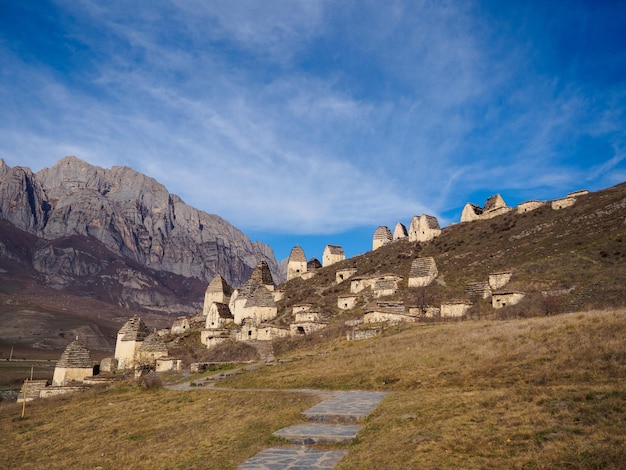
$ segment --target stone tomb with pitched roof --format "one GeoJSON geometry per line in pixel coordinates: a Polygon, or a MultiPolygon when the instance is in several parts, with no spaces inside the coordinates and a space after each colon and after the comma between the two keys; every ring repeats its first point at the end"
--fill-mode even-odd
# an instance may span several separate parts
{"type": "Polygon", "coordinates": [[[115,354],[118,369],[135,369],[135,362],[136,352],[146,338],[150,335],[150,331],[146,324],[138,316],[134,316],[126,322],[119,331],[117,335],[115,354]]]}
{"type": "Polygon", "coordinates": [[[135,359],[136,367],[145,370],[152,370],[156,369],[156,363],[157,359],[169,356],[167,347],[155,330],[147,336],[137,350],[135,359]]]}
{"type": "Polygon", "coordinates": [[[408,287],[424,287],[430,285],[437,276],[438,274],[438,270],[435,261],[433,257],[423,257],[413,260],[411,266],[408,281],[408,287]]]}
{"type": "Polygon", "coordinates": [[[408,237],[408,231],[405,225],[398,221],[394,229],[393,235],[393,239],[394,241],[403,239],[408,237]]]}
{"type": "Polygon", "coordinates": [[[375,250],[392,242],[393,240],[393,236],[391,232],[387,226],[379,226],[375,231],[373,236],[372,245],[372,250],[375,250]]]}
{"type": "Polygon", "coordinates": [[[93,363],[91,359],[90,353],[85,344],[77,339],[69,344],[65,349],[55,367],[52,383],[53,386],[65,386],[77,382],[83,382],[85,378],[93,375],[93,363]]]}
{"type": "Polygon", "coordinates": [[[335,263],[342,261],[346,259],[344,250],[341,246],[328,244],[325,248],[323,253],[322,262],[323,267],[329,266],[335,263]]]}
{"type": "Polygon", "coordinates": [[[301,276],[307,272],[307,262],[306,257],[304,251],[300,246],[296,245],[291,251],[290,255],[288,259],[287,274],[287,281],[301,276]]]}
{"type": "Polygon", "coordinates": [[[205,318],[212,303],[228,304],[232,295],[233,291],[232,287],[226,282],[222,276],[218,274],[210,282],[205,292],[203,308],[203,315],[205,318]]]}

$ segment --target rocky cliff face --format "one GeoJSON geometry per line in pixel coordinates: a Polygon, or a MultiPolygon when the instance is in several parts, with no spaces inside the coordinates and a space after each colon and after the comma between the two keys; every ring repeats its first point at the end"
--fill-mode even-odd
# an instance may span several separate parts
{"type": "MultiPolygon", "coordinates": [[[[136,274],[108,273],[135,290],[142,284],[146,293],[151,281],[141,278],[152,275],[138,274],[140,266],[155,272],[166,272],[208,283],[219,272],[233,287],[243,284],[259,261],[264,260],[268,263],[276,281],[284,279],[270,246],[252,241],[240,231],[218,216],[206,213],[189,206],[155,180],[126,167],[99,168],[74,157],[65,157],[54,166],[34,173],[27,168],[9,167],[0,159],[0,216],[16,227],[46,241],[37,244],[32,253],[32,266],[53,286],[61,287],[69,285],[74,279],[100,275],[110,267],[106,260],[77,239],[94,240],[114,255],[135,261],[137,265],[129,270],[136,274]],[[68,245],[67,239],[77,242],[68,245]],[[58,240],[65,240],[60,247],[58,240]]],[[[138,298],[130,301],[139,305],[143,301],[138,298]]]]}

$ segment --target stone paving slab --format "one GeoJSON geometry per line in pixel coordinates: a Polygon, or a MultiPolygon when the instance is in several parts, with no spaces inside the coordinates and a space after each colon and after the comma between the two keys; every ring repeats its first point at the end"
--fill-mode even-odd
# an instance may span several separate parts
{"type": "Polygon", "coordinates": [[[294,425],[281,429],[273,433],[273,435],[286,439],[295,444],[305,445],[322,444],[347,443],[354,439],[362,427],[358,425],[331,424],[307,423],[294,425]]]}
{"type": "Polygon", "coordinates": [[[302,413],[309,420],[321,422],[357,422],[366,418],[378,405],[387,394],[386,392],[352,391],[340,392],[335,396],[323,401],[302,413]]]}
{"type": "Polygon", "coordinates": [[[333,469],[337,464],[348,452],[344,450],[327,451],[304,448],[273,448],[262,451],[238,467],[239,470],[290,470],[333,469]]]}

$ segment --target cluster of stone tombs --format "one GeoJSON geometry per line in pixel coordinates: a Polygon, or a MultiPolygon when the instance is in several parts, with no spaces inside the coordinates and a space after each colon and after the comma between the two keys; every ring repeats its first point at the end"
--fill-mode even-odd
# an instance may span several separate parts
{"type": "MultiPolygon", "coordinates": [[[[382,331],[382,327],[371,328],[366,325],[384,323],[391,325],[406,322],[414,322],[422,318],[457,318],[465,316],[472,304],[470,300],[461,299],[444,302],[438,307],[424,305],[406,308],[402,302],[377,302],[377,308],[366,312],[360,320],[352,320],[346,323],[355,328],[347,334],[348,340],[368,338],[382,331]]],[[[519,303],[526,296],[523,292],[501,290],[511,280],[512,272],[490,273],[488,282],[479,282],[467,284],[465,291],[468,298],[478,297],[485,298],[492,297],[492,307],[496,309],[501,308],[519,303]]],[[[346,310],[352,309],[357,306],[361,292],[368,288],[374,298],[382,297],[395,294],[397,288],[397,284],[402,278],[394,275],[385,275],[366,278],[352,278],[350,286],[350,295],[338,297],[337,305],[339,309],[346,310]]],[[[428,286],[437,278],[438,272],[434,257],[424,257],[413,260],[409,275],[408,286],[416,288],[428,286]]],[[[341,272],[337,271],[337,283],[347,279],[353,272],[341,272]]]]}
{"type": "MultiPolygon", "coordinates": [[[[275,290],[273,280],[267,263],[261,261],[254,270],[250,278],[241,288],[233,290],[220,275],[215,276],[206,289],[203,310],[204,327],[201,331],[201,342],[210,348],[230,339],[241,341],[268,341],[276,338],[308,333],[328,326],[321,313],[313,310],[311,305],[302,305],[294,306],[293,312],[295,319],[287,329],[269,323],[278,315],[276,303],[281,297],[281,292],[275,290]]],[[[301,275],[306,272],[306,262],[303,254],[294,249],[296,253],[295,260],[290,266],[291,271],[301,275]]]]}

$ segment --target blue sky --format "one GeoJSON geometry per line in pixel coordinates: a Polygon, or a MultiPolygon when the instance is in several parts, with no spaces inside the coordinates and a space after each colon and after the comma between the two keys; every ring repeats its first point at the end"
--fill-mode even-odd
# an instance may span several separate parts
{"type": "Polygon", "coordinates": [[[54,164],[65,155],[73,155],[99,166],[127,165],[156,179],[192,206],[223,217],[254,239],[272,245],[278,259],[286,258],[294,244],[302,245],[308,258],[321,256],[326,243],[341,244],[349,257],[369,250],[376,226],[409,223],[413,215],[436,214],[442,226],[458,221],[463,205],[469,201],[482,205],[488,196],[499,192],[510,206],[529,199],[553,199],[578,189],[600,190],[626,180],[626,2],[620,1],[322,1],[247,1],[163,0],[141,1],[53,0],[0,0],[0,155],[10,166],[25,165],[36,171],[54,164]]]}

